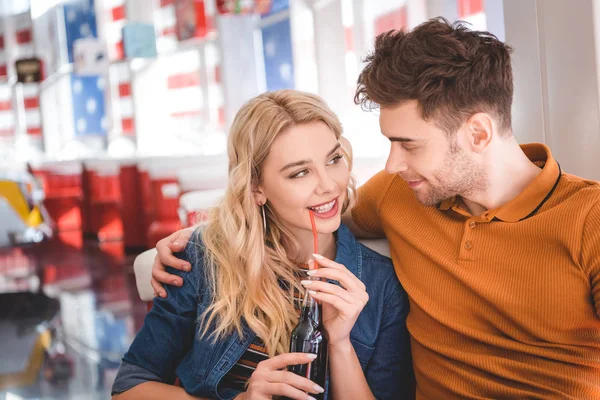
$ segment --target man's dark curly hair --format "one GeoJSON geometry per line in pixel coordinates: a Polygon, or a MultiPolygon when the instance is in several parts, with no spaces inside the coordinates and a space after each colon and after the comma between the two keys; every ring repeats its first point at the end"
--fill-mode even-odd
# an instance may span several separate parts
{"type": "Polygon", "coordinates": [[[511,108],[513,93],[513,80],[510,55],[513,50],[489,32],[471,31],[464,22],[449,23],[445,18],[434,18],[418,26],[410,32],[392,30],[377,36],[374,51],[365,58],[366,66],[360,74],[354,101],[366,110],[395,106],[407,100],[417,100],[424,119],[434,121],[449,135],[453,134],[470,116],[478,112],[488,112],[496,118],[501,132],[511,133],[511,108]]]}

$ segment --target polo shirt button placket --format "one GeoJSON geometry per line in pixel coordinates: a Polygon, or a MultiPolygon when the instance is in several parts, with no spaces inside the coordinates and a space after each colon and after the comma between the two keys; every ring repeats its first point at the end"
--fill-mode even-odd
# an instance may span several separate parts
{"type": "Polygon", "coordinates": [[[473,219],[475,218],[468,218],[463,224],[463,235],[462,239],[460,243],[460,247],[459,260],[468,261],[473,261],[475,255],[472,250],[473,248],[473,237],[475,233],[474,229],[478,226],[478,222],[473,219]]]}

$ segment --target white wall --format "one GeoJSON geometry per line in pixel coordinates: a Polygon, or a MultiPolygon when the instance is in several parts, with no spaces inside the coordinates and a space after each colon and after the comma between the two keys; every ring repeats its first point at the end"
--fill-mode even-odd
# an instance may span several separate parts
{"type": "Polygon", "coordinates": [[[576,2],[566,2],[562,0],[504,0],[504,9],[506,41],[514,47],[513,64],[515,79],[515,98],[513,106],[513,126],[516,136],[520,142],[540,141],[549,145],[564,171],[600,181],[600,99],[595,28],[597,17],[593,13],[599,9],[595,0],[580,0],[576,2]]]}

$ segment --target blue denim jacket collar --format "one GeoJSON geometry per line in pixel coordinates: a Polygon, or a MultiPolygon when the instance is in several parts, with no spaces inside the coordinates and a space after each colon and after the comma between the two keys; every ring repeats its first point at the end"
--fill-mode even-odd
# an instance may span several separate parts
{"type": "Polygon", "coordinates": [[[336,233],[337,237],[337,243],[336,256],[334,261],[343,265],[358,278],[362,280],[362,250],[358,242],[348,228],[342,224],[336,233]]]}

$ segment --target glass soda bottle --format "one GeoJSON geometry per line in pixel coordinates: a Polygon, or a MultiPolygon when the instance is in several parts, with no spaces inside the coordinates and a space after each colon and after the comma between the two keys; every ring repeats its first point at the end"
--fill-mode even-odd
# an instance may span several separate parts
{"type": "MultiPolygon", "coordinates": [[[[288,366],[288,370],[301,376],[305,377],[324,388],[326,379],[328,375],[328,347],[322,323],[322,316],[321,307],[306,290],[304,297],[299,322],[292,332],[290,344],[290,352],[312,353],[318,355],[311,363],[288,366]]],[[[324,393],[320,394],[311,394],[316,400],[324,400],[324,393]]]]}

